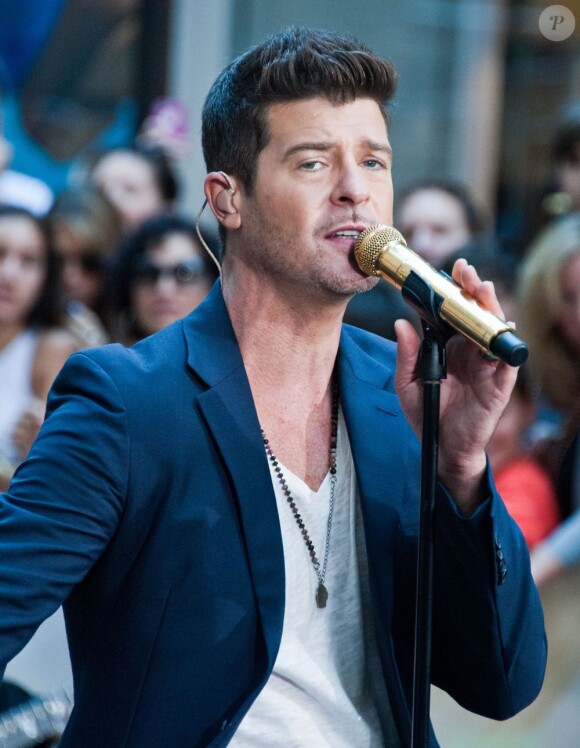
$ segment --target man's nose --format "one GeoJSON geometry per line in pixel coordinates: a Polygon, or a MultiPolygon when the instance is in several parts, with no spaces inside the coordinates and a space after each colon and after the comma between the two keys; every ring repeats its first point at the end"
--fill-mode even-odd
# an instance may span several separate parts
{"type": "Polygon", "coordinates": [[[369,198],[370,194],[368,182],[363,169],[357,164],[346,163],[340,168],[331,197],[332,201],[338,204],[348,204],[357,205],[366,202],[369,198]]]}

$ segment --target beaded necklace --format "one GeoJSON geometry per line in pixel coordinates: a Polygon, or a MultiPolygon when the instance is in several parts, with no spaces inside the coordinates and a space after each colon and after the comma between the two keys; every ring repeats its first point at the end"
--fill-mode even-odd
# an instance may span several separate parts
{"type": "Polygon", "coordinates": [[[271,463],[289,507],[293,514],[297,525],[302,535],[318,580],[318,584],[315,596],[316,603],[318,608],[326,607],[328,592],[325,583],[330,544],[330,540],[337,478],[336,462],[339,400],[337,383],[333,378],[332,389],[332,401],[331,434],[329,453],[330,490],[329,509],[326,532],[323,563],[321,565],[316,553],[314,546],[294,498],[291,493],[279,463],[262,428],[262,436],[267,456],[271,463]]]}

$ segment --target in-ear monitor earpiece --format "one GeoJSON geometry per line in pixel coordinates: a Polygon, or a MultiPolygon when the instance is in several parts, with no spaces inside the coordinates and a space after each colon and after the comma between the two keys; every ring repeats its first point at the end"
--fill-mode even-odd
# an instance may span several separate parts
{"type": "Polygon", "coordinates": [[[217,172],[222,175],[226,181],[228,185],[228,189],[227,192],[230,197],[234,195],[236,191],[229,176],[229,175],[222,171],[217,172]]]}
{"type": "Polygon", "coordinates": [[[225,172],[221,171],[219,173],[226,181],[228,185],[227,189],[224,188],[216,197],[215,202],[217,208],[222,212],[232,214],[236,212],[236,209],[232,201],[232,197],[235,195],[236,191],[229,176],[225,172]]]}

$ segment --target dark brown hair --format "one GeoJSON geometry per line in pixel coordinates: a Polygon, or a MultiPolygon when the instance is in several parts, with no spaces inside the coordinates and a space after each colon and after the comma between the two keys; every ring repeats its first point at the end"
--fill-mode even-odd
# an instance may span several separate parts
{"type": "Polygon", "coordinates": [[[372,98],[377,103],[387,123],[388,119],[386,104],[393,96],[396,86],[396,74],[391,62],[382,59],[354,38],[324,31],[292,27],[268,39],[239,57],[223,70],[211,88],[205,102],[202,115],[202,146],[208,172],[222,170],[236,176],[249,193],[253,189],[257,157],[268,142],[267,105],[317,97],[323,97],[338,104],[352,101],[358,97],[372,98]]]}

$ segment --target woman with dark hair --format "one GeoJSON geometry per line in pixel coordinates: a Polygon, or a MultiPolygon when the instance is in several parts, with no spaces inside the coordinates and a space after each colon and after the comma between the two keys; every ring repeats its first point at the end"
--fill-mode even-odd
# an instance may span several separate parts
{"type": "Polygon", "coordinates": [[[112,329],[116,331],[116,339],[126,344],[131,344],[144,337],[158,331],[193,310],[206,296],[217,274],[215,266],[199,243],[194,223],[176,216],[161,216],[149,220],[126,239],[112,268],[110,308],[113,316],[112,329]]]}
{"type": "Polygon", "coordinates": [[[137,145],[111,149],[98,156],[91,167],[90,181],[100,189],[118,210],[125,230],[134,230],[146,220],[154,216],[172,212],[179,191],[177,177],[172,163],[161,148],[152,146],[137,145]]]}
{"type": "Polygon", "coordinates": [[[77,348],[76,342],[64,328],[65,318],[58,281],[58,260],[49,243],[44,223],[25,209],[3,206],[0,210],[0,403],[0,486],[5,486],[16,466],[25,458],[41,424],[48,390],[67,357],[77,348]]]}

